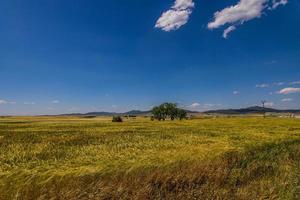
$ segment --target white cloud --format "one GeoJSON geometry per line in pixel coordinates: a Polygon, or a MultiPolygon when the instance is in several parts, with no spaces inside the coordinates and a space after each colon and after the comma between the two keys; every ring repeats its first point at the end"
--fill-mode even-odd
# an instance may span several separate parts
{"type": "Polygon", "coordinates": [[[269,84],[268,84],[262,83],[264,84],[258,84],[257,83],[256,88],[265,88],[269,87],[269,84]]]}
{"type": "Polygon", "coordinates": [[[55,104],[59,104],[61,102],[58,100],[53,100],[52,103],[55,104]]]}
{"type": "Polygon", "coordinates": [[[280,94],[284,94],[299,93],[300,92],[300,88],[295,88],[291,87],[289,88],[285,88],[277,92],[280,94]]]}
{"type": "Polygon", "coordinates": [[[187,107],[192,108],[196,108],[200,107],[200,104],[198,103],[193,103],[187,107]]]}
{"type": "Polygon", "coordinates": [[[214,21],[213,21],[208,24],[208,28],[211,29],[219,28],[219,27],[224,25],[227,24],[231,24],[236,23],[241,24],[252,19],[257,18],[261,16],[262,12],[265,8],[268,1],[269,0],[241,0],[236,5],[228,7],[222,10],[215,13],[214,16],[214,21]]]}
{"type": "Polygon", "coordinates": [[[267,107],[273,107],[274,105],[274,103],[272,102],[266,102],[264,105],[267,107]]]}
{"type": "MultiPolygon", "coordinates": [[[[231,24],[229,28],[225,29],[223,36],[225,35],[227,39],[227,37],[229,32],[233,31],[231,27],[232,27],[233,24],[235,28],[238,25],[242,25],[243,23],[256,18],[260,18],[263,13],[263,12],[268,6],[268,2],[269,4],[270,0],[241,0],[235,5],[227,7],[220,11],[215,12],[213,21],[209,22],[207,26],[210,30],[215,29],[227,24],[231,24]]],[[[280,5],[285,5],[282,3],[278,4],[274,3],[272,4],[277,6],[273,9],[280,5]]],[[[282,1],[286,1],[284,0],[279,0],[282,1]]]]}
{"type": "Polygon", "coordinates": [[[236,28],[235,26],[229,26],[228,28],[224,30],[223,34],[223,38],[227,39],[229,33],[237,29],[236,28]]]}
{"type": "Polygon", "coordinates": [[[13,101],[9,101],[1,99],[0,100],[0,105],[3,104],[1,105],[8,104],[15,104],[17,103],[13,101]]]}
{"type": "Polygon", "coordinates": [[[285,98],[280,101],[285,102],[289,102],[294,100],[290,98],[289,98],[285,98]]]}
{"type": "Polygon", "coordinates": [[[271,9],[273,10],[277,8],[278,6],[282,5],[286,5],[288,2],[288,0],[273,0],[272,3],[272,8],[271,9]]]}
{"type": "Polygon", "coordinates": [[[179,29],[179,28],[187,23],[189,19],[190,14],[192,13],[192,9],[194,8],[194,4],[193,0],[176,0],[174,4],[171,8],[171,9],[163,13],[161,17],[157,20],[155,27],[155,28],[159,28],[165,31],[170,31],[179,29]]]}
{"type": "Polygon", "coordinates": [[[236,95],[240,94],[240,92],[238,91],[233,91],[233,94],[236,95]]]}
{"type": "Polygon", "coordinates": [[[193,8],[195,4],[194,4],[193,0],[176,0],[174,6],[172,7],[173,9],[182,10],[193,8]]]}
{"type": "Polygon", "coordinates": [[[5,100],[0,100],[0,104],[6,104],[9,103],[5,100]]]}

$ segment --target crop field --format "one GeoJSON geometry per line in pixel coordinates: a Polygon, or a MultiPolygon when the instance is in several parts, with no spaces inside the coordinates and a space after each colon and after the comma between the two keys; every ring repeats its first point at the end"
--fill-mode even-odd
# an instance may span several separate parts
{"type": "Polygon", "coordinates": [[[249,117],[236,117],[202,118],[190,120],[160,122],[141,117],[136,119],[126,120],[122,123],[112,123],[110,118],[101,117],[91,118],[69,117],[1,117],[0,122],[0,200],[18,199],[22,200],[41,199],[143,199],[278,199],[300,199],[300,119],[294,119],[249,117]]]}

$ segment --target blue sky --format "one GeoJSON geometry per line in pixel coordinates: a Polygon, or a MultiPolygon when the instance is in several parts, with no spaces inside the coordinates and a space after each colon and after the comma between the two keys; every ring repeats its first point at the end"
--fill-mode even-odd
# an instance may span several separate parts
{"type": "Polygon", "coordinates": [[[217,1],[205,0],[112,0],[108,1],[100,0],[8,0],[0,0],[0,115],[26,115],[100,111],[125,111],[135,109],[147,110],[152,106],[166,101],[177,102],[180,106],[195,110],[205,110],[221,108],[235,108],[256,105],[263,99],[268,100],[268,105],[277,108],[300,108],[300,2],[296,0],[221,0],[217,1]]]}

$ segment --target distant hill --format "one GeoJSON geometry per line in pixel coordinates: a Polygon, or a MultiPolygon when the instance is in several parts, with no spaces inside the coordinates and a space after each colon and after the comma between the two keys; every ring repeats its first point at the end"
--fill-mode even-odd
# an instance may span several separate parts
{"type": "MultiPolygon", "coordinates": [[[[271,113],[300,113],[300,110],[282,110],[270,108],[264,108],[259,106],[256,106],[252,107],[237,109],[229,109],[211,110],[203,112],[194,111],[186,110],[188,114],[192,115],[193,114],[201,114],[199,113],[206,114],[224,114],[228,115],[241,114],[262,114],[266,112],[271,113]]],[[[130,111],[121,113],[113,112],[99,112],[79,113],[63,114],[60,116],[112,116],[116,115],[125,116],[125,115],[140,116],[151,115],[151,110],[146,111],[136,110],[132,110],[130,111]]]]}
{"type": "Polygon", "coordinates": [[[81,113],[76,113],[66,114],[62,114],[62,116],[106,116],[123,115],[121,116],[128,115],[147,115],[151,113],[151,111],[145,111],[135,110],[131,110],[133,111],[123,112],[125,113],[109,112],[97,112],[81,113]]]}
{"type": "MultiPolygon", "coordinates": [[[[117,115],[126,116],[124,115],[140,116],[151,115],[151,110],[146,111],[136,110],[132,110],[127,112],[122,113],[112,112],[98,112],[80,113],[63,114],[60,116],[111,116],[117,115]]],[[[194,111],[186,110],[188,114],[195,114],[200,112],[194,111]]]]}
{"type": "Polygon", "coordinates": [[[252,107],[237,109],[229,109],[213,110],[207,111],[202,113],[209,114],[262,114],[266,112],[271,113],[300,113],[300,110],[282,110],[270,108],[264,108],[259,106],[256,106],[252,107]]]}

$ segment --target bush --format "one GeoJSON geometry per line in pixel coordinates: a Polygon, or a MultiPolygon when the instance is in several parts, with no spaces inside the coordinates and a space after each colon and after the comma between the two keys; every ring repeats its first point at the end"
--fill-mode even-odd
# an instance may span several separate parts
{"type": "Polygon", "coordinates": [[[113,116],[112,121],[113,122],[123,122],[122,117],[120,116],[113,116]]]}

